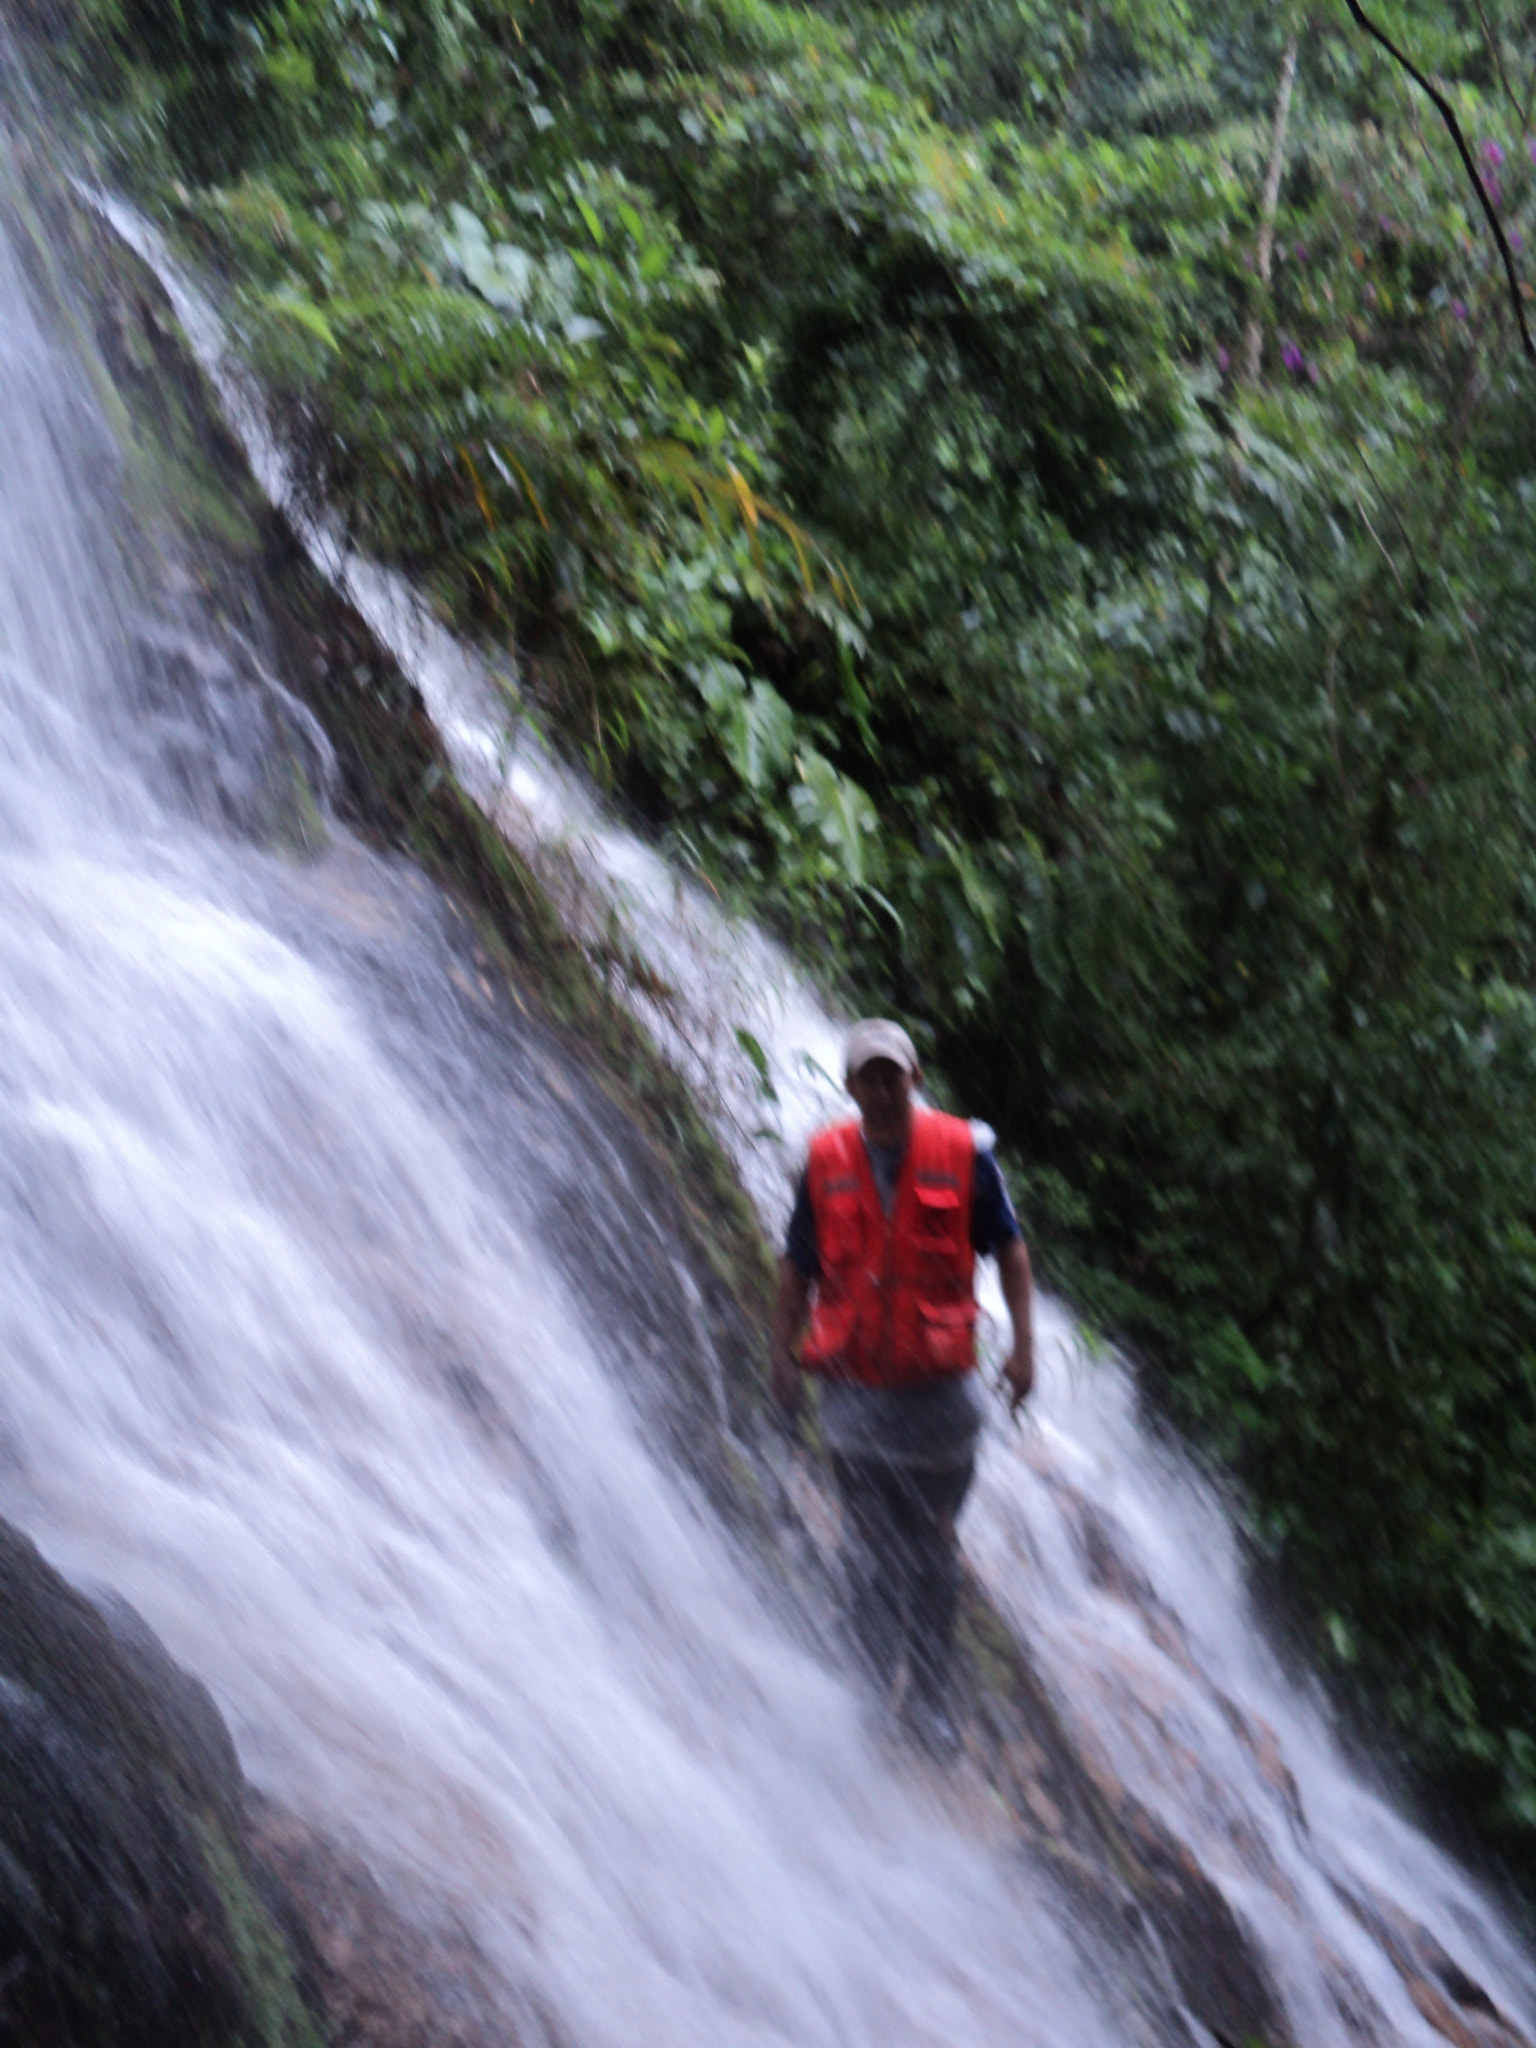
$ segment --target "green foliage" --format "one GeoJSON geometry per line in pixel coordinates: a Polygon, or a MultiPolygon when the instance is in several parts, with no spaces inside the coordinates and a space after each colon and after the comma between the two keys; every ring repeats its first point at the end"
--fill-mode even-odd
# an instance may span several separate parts
{"type": "MultiPolygon", "coordinates": [[[[465,628],[519,653],[523,704],[710,876],[907,1021],[952,1085],[1019,1146],[1036,1228],[1058,1273],[1106,1326],[1135,1338],[1180,1411],[1245,1479],[1255,1538],[1282,1555],[1339,1669],[1387,1709],[1422,1762],[1462,1778],[1529,1860],[1536,1823],[1536,1001],[1532,781],[1536,399],[1511,354],[1512,314],[1477,203],[1427,104],[1337,8],[1311,22],[1289,123],[1267,282],[1256,250],[1286,12],[1239,4],[1051,10],[1027,0],[799,9],[766,1],[305,0],[212,10],[97,0],[83,10],[71,60],[110,102],[114,146],[231,286],[234,318],[310,480],[371,550],[409,566],[465,628]],[[1250,320],[1264,340],[1258,379],[1241,381],[1250,320]]],[[[1508,229],[1536,236],[1529,104],[1536,23],[1506,0],[1474,9],[1381,1],[1382,22],[1448,85],[1508,229]]]]}

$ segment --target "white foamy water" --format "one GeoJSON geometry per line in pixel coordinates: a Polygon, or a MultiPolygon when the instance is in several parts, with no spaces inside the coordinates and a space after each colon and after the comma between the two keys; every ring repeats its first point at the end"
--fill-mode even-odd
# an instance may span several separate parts
{"type": "MultiPolygon", "coordinates": [[[[36,1361],[6,1401],[55,1554],[120,1584],[220,1694],[256,1773],[483,1900],[504,1952],[550,1987],[583,2041],[1100,2042],[1134,2025],[1095,2010],[1026,1875],[1010,1873],[867,1752],[847,1690],[786,1642],[741,1586],[708,1526],[644,1453],[560,1292],[371,1037],[366,1002],[275,938],[258,911],[280,880],[152,821],[114,841],[29,765],[74,726],[55,693],[111,671],[66,584],[55,608],[74,640],[60,653],[45,622],[5,668],[18,852],[6,875],[5,1070],[31,1076],[19,1146],[51,1195],[24,1226],[65,1232],[91,1285],[58,1289],[56,1250],[8,1309],[11,1356],[36,1361]],[[492,1445],[443,1404],[412,1334],[449,1331],[512,1421],[492,1445]],[[41,858],[27,821],[57,844],[41,858]]],[[[1530,1961],[1480,1890],[1345,1759],[1319,1703],[1281,1674],[1251,1613],[1230,1521],[1184,1458],[1149,1435],[1119,1366],[1087,1363],[1068,1317],[1045,1304],[1034,1425],[991,1432],[963,1532],[970,1557],[1023,1634],[1084,1746],[1180,1838],[1260,1942],[1304,2043],[1442,2042],[1394,1964],[1391,1928],[1423,1928],[1527,2030],[1536,1994],[1530,1961]]],[[[413,674],[468,786],[513,837],[579,877],[567,905],[595,933],[615,914],[677,999],[635,1004],[704,1090],[769,1222],[783,1217],[787,1163],[834,1100],[840,1024],[761,935],[725,923],[704,895],[604,817],[582,784],[507,730],[507,709],[479,666],[402,585],[291,507],[313,554],[413,674]],[[750,1136],[763,1117],[737,1028],[767,1047],[779,1100],[777,1142],[750,1136]]],[[[268,490],[288,503],[288,474],[210,314],[142,221],[109,203],[109,217],[155,264],[268,490]]],[[[5,534],[16,608],[83,556],[62,511],[41,534],[5,534]]]]}

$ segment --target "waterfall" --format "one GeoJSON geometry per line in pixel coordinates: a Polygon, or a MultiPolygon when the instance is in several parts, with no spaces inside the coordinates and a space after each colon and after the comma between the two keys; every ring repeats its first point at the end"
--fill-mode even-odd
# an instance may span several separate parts
{"type": "MultiPolygon", "coordinates": [[[[596,1226],[624,1221],[601,1128],[561,1104],[573,1092],[533,1033],[515,1062],[486,1047],[490,994],[456,987],[445,909],[407,868],[366,853],[334,825],[321,852],[286,856],[200,822],[194,800],[218,720],[170,702],[175,672],[219,680],[228,659],[184,617],[144,618],[145,594],[93,495],[110,451],[82,388],[30,311],[13,249],[0,242],[0,1244],[4,1265],[0,1504],[73,1578],[117,1587],[216,1693],[253,1779],[451,1902],[513,1986],[529,1987],[576,2044],[1042,2043],[1130,2038],[1086,1977],[1039,1878],[1003,1867],[920,1788],[901,1786],[865,1738],[858,1696],[773,1617],[699,1500],[646,1449],[631,1400],[590,1339],[595,1309],[559,1282],[536,1222],[563,1188],[592,1178],[596,1226]]],[[[652,1234],[607,1248],[638,1264],[666,1256],[652,1234]]],[[[608,1350],[622,1366],[642,1334],[609,1327],[608,1350]]]]}
{"type": "MultiPolygon", "coordinates": [[[[282,781],[261,752],[299,747],[323,781],[324,744],[280,691],[137,569],[112,517],[111,442],[81,380],[32,311],[14,249],[0,239],[0,1225],[5,1269],[0,1504],[73,1578],[116,1586],[216,1693],[252,1779],[459,1913],[492,1959],[584,2048],[1127,2043],[1159,2038],[1053,1882],[944,1785],[870,1743],[857,1688],[774,1608],[690,1486],[650,1445],[634,1399],[656,1342],[581,1264],[551,1258],[546,1217],[571,1189],[618,1259],[659,1268],[668,1249],[609,1185],[622,1170],[595,1110],[465,964],[449,913],[417,876],[328,826],[323,845],[285,854],[219,822],[282,781]]],[[[1185,1843],[1262,1947],[1306,2048],[1445,2040],[1410,1991],[1397,1950],[1429,1936],[1519,2026],[1534,2024],[1536,1973],[1492,1903],[1343,1755],[1321,1702],[1283,1675],[1251,1611],[1231,1522],[1188,1460],[1145,1428],[1129,1378],[1046,1303],[1033,1421],[990,1431],[963,1535],[971,1562],[1026,1640],[1086,1753],[1185,1843]]],[[[294,509],[314,556],[410,667],[474,795],[563,882],[572,918],[621,916],[657,973],[633,999],[710,1104],[770,1224],[783,1214],[786,1165],[835,1094],[838,1024],[761,935],[732,928],[506,721],[505,698],[407,590],[294,509]],[[739,1048],[744,1031],[768,1054],[771,1100],[739,1048]]],[[[286,495],[281,457],[220,351],[216,329],[141,222],[111,215],[156,262],[269,490],[286,495]]]]}

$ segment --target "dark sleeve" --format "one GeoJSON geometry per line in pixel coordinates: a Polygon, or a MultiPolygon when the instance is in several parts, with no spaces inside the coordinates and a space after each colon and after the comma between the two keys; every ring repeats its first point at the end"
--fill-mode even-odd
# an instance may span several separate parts
{"type": "Polygon", "coordinates": [[[993,1255],[1006,1243],[1023,1236],[993,1151],[978,1149],[975,1156],[971,1220],[972,1249],[979,1255],[993,1255]]]}
{"type": "Polygon", "coordinates": [[[809,1194],[807,1176],[802,1174],[798,1185],[794,1207],[786,1234],[785,1255],[806,1280],[815,1281],[821,1274],[816,1220],[809,1194]]]}

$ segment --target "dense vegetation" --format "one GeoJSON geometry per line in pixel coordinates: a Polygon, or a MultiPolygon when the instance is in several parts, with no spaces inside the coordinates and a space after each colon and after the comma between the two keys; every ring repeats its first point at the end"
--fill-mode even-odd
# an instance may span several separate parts
{"type": "MultiPolygon", "coordinates": [[[[236,320],[315,482],[373,550],[409,565],[473,632],[517,648],[534,714],[728,894],[751,903],[911,1023],[959,1099],[993,1117],[1017,1151],[1053,1275],[1141,1347],[1187,1415],[1244,1478],[1257,1536],[1282,1559],[1337,1660],[1387,1709],[1416,1759],[1462,1787],[1536,1869],[1536,806],[1528,733],[1536,706],[1536,386],[1480,204],[1433,108],[1338,6],[979,0],[828,0],[818,9],[729,0],[84,0],[53,33],[105,117],[115,157],[231,282],[236,320]]],[[[1536,8],[1384,0],[1378,17],[1446,87],[1518,263],[1536,226],[1536,8]]]]}

